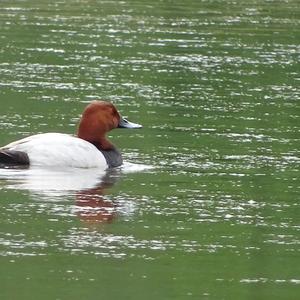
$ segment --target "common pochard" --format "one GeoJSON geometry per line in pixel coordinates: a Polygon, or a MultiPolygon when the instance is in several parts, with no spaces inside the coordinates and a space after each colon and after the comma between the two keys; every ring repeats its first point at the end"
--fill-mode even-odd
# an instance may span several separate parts
{"type": "Polygon", "coordinates": [[[123,163],[121,154],[117,148],[107,139],[106,134],[111,130],[115,128],[141,128],[142,126],[138,124],[132,123],[122,117],[114,105],[108,102],[94,100],[85,109],[81,118],[78,129],[77,136],[74,136],[62,133],[46,133],[33,135],[11,143],[1,148],[0,149],[0,163],[6,165],[26,165],[44,167],[64,167],[87,168],[97,168],[106,169],[120,166],[123,163]]]}

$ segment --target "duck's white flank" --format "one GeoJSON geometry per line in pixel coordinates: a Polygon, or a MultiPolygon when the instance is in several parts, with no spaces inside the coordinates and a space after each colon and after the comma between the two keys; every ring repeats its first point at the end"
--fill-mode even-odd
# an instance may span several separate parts
{"type": "Polygon", "coordinates": [[[6,149],[27,152],[31,166],[51,166],[67,167],[90,168],[97,168],[106,169],[108,166],[102,153],[92,144],[82,139],[67,134],[57,133],[45,133],[31,136],[11,143],[3,147],[2,149],[6,149]]]}

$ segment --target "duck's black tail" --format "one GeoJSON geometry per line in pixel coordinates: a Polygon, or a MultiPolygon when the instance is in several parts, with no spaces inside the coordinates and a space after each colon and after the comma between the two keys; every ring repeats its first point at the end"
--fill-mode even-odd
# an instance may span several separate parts
{"type": "Polygon", "coordinates": [[[29,165],[29,158],[27,154],[27,153],[21,151],[9,150],[1,150],[0,148],[0,164],[17,165],[29,165]]]}

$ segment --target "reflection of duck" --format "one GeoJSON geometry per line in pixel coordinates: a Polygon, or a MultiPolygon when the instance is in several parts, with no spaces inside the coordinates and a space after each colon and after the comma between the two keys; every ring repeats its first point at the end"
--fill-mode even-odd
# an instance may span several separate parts
{"type": "Polygon", "coordinates": [[[113,104],[102,101],[92,101],[85,109],[81,118],[78,130],[77,137],[59,133],[47,133],[34,135],[11,143],[1,148],[0,149],[0,163],[4,164],[23,165],[37,166],[41,167],[50,166],[88,168],[96,168],[105,169],[122,165],[122,158],[120,153],[116,148],[106,137],[106,133],[111,130],[118,127],[123,128],[141,128],[141,125],[131,123],[121,116],[113,104]]]}
{"type": "Polygon", "coordinates": [[[0,189],[24,190],[29,192],[32,199],[42,203],[58,203],[59,208],[62,201],[71,210],[71,214],[75,213],[83,222],[92,223],[99,223],[112,222],[118,215],[129,217],[136,211],[136,203],[126,196],[124,197],[120,193],[116,197],[104,196],[110,193],[110,190],[122,175],[139,172],[151,168],[151,166],[133,164],[125,162],[122,168],[113,168],[103,171],[96,168],[87,169],[71,168],[37,168],[33,167],[24,169],[20,168],[0,168],[0,189]],[[75,199],[75,211],[73,210],[74,206],[75,199]],[[67,198],[71,201],[66,202],[67,198]]]}
{"type": "MultiPolygon", "coordinates": [[[[97,169],[57,169],[51,168],[47,169],[33,168],[23,169],[7,168],[9,169],[0,169],[0,184],[4,183],[5,188],[17,190],[27,190],[31,192],[32,198],[38,201],[55,202],[65,201],[66,197],[68,198],[75,199],[75,211],[77,216],[84,222],[95,223],[111,222],[117,215],[117,203],[109,199],[106,199],[105,194],[109,193],[109,189],[119,180],[122,171],[118,168],[110,169],[102,172],[97,169]]],[[[72,199],[70,203],[70,208],[74,206],[72,199]]]]}

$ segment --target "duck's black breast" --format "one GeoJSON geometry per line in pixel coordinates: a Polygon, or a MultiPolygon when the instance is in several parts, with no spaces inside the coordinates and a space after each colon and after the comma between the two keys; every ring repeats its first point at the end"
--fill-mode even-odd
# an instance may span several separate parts
{"type": "Polygon", "coordinates": [[[103,150],[98,148],[98,149],[104,156],[109,167],[110,168],[118,167],[118,166],[122,165],[123,161],[121,153],[116,149],[107,150],[103,150]]]}

